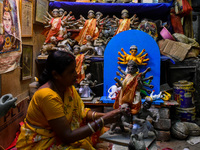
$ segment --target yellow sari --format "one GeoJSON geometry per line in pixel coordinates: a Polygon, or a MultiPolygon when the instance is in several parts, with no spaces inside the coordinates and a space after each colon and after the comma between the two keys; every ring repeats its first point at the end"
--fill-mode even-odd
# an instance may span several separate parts
{"type": "Polygon", "coordinates": [[[21,132],[16,145],[17,149],[29,150],[35,150],[33,149],[40,150],[48,149],[55,150],[53,149],[74,150],[95,150],[92,145],[91,138],[89,137],[78,141],[69,145],[63,145],[56,137],[54,132],[53,132],[48,124],[48,120],[55,119],[64,116],[68,119],[72,130],[79,128],[85,117],[89,109],[85,109],[83,103],[74,86],[72,86],[66,90],[64,97],[64,103],[58,94],[54,91],[49,88],[38,89],[34,95],[29,105],[29,106],[24,124],[21,128],[21,132]]]}

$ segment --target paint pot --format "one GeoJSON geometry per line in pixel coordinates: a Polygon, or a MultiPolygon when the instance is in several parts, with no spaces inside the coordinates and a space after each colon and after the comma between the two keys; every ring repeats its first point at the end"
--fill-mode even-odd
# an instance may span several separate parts
{"type": "Polygon", "coordinates": [[[196,117],[195,108],[196,107],[188,108],[183,108],[177,107],[176,110],[176,114],[177,118],[181,121],[192,122],[194,122],[196,118],[195,115],[196,117]]]}
{"type": "Polygon", "coordinates": [[[194,99],[193,93],[195,90],[193,87],[193,83],[191,82],[189,82],[185,80],[181,80],[179,81],[174,83],[173,85],[174,87],[173,86],[174,92],[174,98],[179,104],[181,108],[190,108],[194,106],[194,99]]]}

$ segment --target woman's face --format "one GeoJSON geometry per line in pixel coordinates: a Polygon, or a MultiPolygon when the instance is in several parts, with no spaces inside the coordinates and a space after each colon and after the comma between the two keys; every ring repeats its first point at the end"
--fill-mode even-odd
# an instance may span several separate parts
{"type": "Polygon", "coordinates": [[[11,33],[12,21],[10,12],[5,11],[3,15],[3,23],[4,29],[7,33],[11,33]]]}
{"type": "Polygon", "coordinates": [[[60,84],[65,87],[68,87],[75,84],[76,83],[77,75],[75,67],[76,69],[76,62],[74,61],[71,65],[66,68],[64,72],[60,75],[59,74],[59,78],[57,80],[59,83],[60,84]]]}

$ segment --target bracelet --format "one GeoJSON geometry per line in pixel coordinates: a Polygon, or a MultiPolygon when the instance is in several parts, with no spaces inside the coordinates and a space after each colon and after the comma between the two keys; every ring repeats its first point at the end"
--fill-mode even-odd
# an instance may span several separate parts
{"type": "Polygon", "coordinates": [[[94,110],[92,113],[92,120],[94,121],[95,120],[96,112],[94,110]]]}
{"type": "Polygon", "coordinates": [[[96,119],[95,121],[95,125],[99,128],[97,129],[101,129],[100,123],[99,125],[96,119]]]}
{"type": "Polygon", "coordinates": [[[94,119],[98,118],[95,116],[97,116],[97,112],[95,112],[95,114],[94,119]]]}
{"type": "Polygon", "coordinates": [[[87,124],[93,133],[95,133],[95,132],[90,123],[87,124]]]}
{"type": "Polygon", "coordinates": [[[102,123],[102,127],[104,127],[104,120],[101,116],[100,118],[102,123]]]}

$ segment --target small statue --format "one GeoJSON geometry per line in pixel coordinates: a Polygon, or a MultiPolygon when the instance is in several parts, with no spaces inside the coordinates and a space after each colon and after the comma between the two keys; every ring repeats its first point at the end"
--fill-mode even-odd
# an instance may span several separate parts
{"type": "Polygon", "coordinates": [[[50,39],[50,42],[52,43],[43,44],[43,45],[40,51],[41,53],[41,55],[45,56],[43,55],[48,55],[48,53],[52,51],[57,50],[56,46],[57,44],[57,38],[54,36],[53,35],[50,39]]]}
{"type": "Polygon", "coordinates": [[[108,29],[104,28],[106,29],[102,30],[103,36],[104,37],[102,37],[106,44],[107,45],[110,40],[111,40],[113,36],[112,31],[114,29],[110,28],[106,28],[108,29]]]}
{"type": "Polygon", "coordinates": [[[145,143],[143,139],[143,133],[141,132],[138,134],[131,134],[130,141],[128,145],[128,150],[146,150],[147,149],[145,143]]]}
{"type": "MultiPolygon", "coordinates": [[[[77,25],[79,24],[78,21],[76,21],[75,17],[72,15],[71,17],[72,12],[70,11],[68,15],[63,17],[63,26],[67,29],[77,29],[77,25]]],[[[61,7],[59,10],[59,11],[63,12],[64,11],[61,7]]],[[[59,14],[62,15],[62,13],[59,14]]]]}
{"type": "Polygon", "coordinates": [[[64,21],[67,20],[72,12],[68,12],[70,13],[66,16],[65,16],[67,12],[64,12],[62,16],[59,15],[62,14],[62,11],[59,11],[59,9],[55,9],[57,8],[53,9],[52,13],[53,17],[47,12],[48,17],[46,16],[44,16],[46,20],[44,23],[48,24],[48,25],[44,27],[48,28],[47,31],[43,32],[43,33],[46,37],[45,43],[43,44],[49,43],[51,37],[54,36],[56,37],[58,41],[63,40],[63,35],[64,35],[66,31],[64,27],[63,29],[64,23],[65,25],[64,21]],[[63,19],[64,18],[66,19],[63,19]]]}
{"type": "Polygon", "coordinates": [[[141,132],[144,134],[144,138],[148,138],[148,133],[149,131],[153,131],[156,136],[157,136],[157,132],[154,128],[152,124],[147,120],[146,120],[149,115],[153,120],[153,121],[157,121],[158,120],[157,115],[155,115],[150,111],[149,110],[150,106],[151,107],[152,102],[150,101],[144,101],[143,106],[143,107],[137,114],[133,116],[133,121],[135,124],[133,125],[132,132],[133,136],[135,134],[137,134],[141,132]]]}
{"type": "Polygon", "coordinates": [[[80,47],[79,45],[75,45],[73,48],[73,52],[76,57],[76,64],[77,80],[78,85],[85,77],[85,71],[89,65],[89,64],[84,63],[87,61],[86,54],[90,51],[88,51],[84,54],[80,54],[80,47]]]}
{"type": "Polygon", "coordinates": [[[73,48],[73,52],[76,57],[79,53],[80,55],[80,46],[79,45],[75,45],[73,48]]]}
{"type": "Polygon", "coordinates": [[[115,32],[114,36],[119,33],[123,31],[129,30],[132,24],[133,25],[138,24],[137,21],[138,20],[139,20],[136,16],[136,14],[132,16],[129,20],[128,17],[129,17],[128,10],[124,9],[123,11],[122,9],[121,15],[122,19],[120,19],[115,16],[112,17],[115,19],[114,21],[117,27],[118,27],[116,31],[115,32]]]}
{"type": "Polygon", "coordinates": [[[89,74],[86,74],[86,76],[80,83],[79,94],[81,94],[81,97],[87,98],[92,96],[91,95],[95,96],[95,92],[94,94],[90,88],[90,86],[94,86],[93,87],[96,85],[97,81],[95,79],[94,83],[92,80],[91,82],[91,73],[87,73],[89,74]]]}
{"type": "Polygon", "coordinates": [[[59,11],[59,17],[62,17],[64,14],[63,21],[65,23],[67,23],[69,21],[75,20],[75,17],[70,15],[72,14],[71,10],[67,16],[64,16],[67,14],[67,10],[66,12],[63,8],[60,8],[59,11]]]}
{"type": "Polygon", "coordinates": [[[17,98],[15,98],[11,95],[13,94],[7,94],[3,95],[0,99],[0,118],[6,115],[9,110],[13,107],[15,107],[15,103],[17,100],[17,98]]]}
{"type": "Polygon", "coordinates": [[[131,55],[127,54],[122,47],[121,50],[124,54],[124,55],[119,52],[117,53],[121,56],[117,58],[119,59],[118,64],[126,64],[131,60],[135,61],[138,65],[147,65],[147,63],[145,62],[149,61],[149,58],[144,58],[148,55],[147,53],[143,55],[142,55],[145,51],[145,49],[144,49],[137,55],[136,55],[138,51],[137,46],[133,45],[131,46],[129,51],[131,55]]]}
{"type": "Polygon", "coordinates": [[[163,98],[162,97],[162,92],[160,92],[160,93],[156,95],[155,93],[154,95],[155,90],[153,90],[150,95],[151,96],[146,96],[145,99],[147,101],[151,101],[151,102],[155,100],[163,98]]]}
{"type": "Polygon", "coordinates": [[[138,30],[144,31],[145,32],[149,34],[150,36],[154,38],[154,40],[157,40],[158,35],[157,31],[157,27],[155,23],[153,22],[151,22],[146,19],[144,19],[138,26],[138,30]]]}
{"type": "MultiPolygon", "coordinates": [[[[117,98],[116,96],[115,102],[113,107],[116,109],[120,107],[123,103],[127,103],[130,105],[131,109],[131,113],[134,114],[138,113],[141,107],[141,99],[140,90],[142,89],[146,91],[151,93],[151,91],[145,88],[146,84],[143,82],[151,78],[151,76],[146,78],[145,77],[146,73],[151,70],[148,67],[144,72],[140,73],[137,71],[139,71],[138,66],[133,60],[130,60],[127,65],[127,73],[124,71],[119,67],[118,66],[123,74],[119,76],[124,80],[120,81],[118,78],[114,78],[114,79],[121,88],[120,93],[119,91],[117,98]]],[[[148,87],[153,88],[153,85],[147,85],[148,87]]],[[[117,74],[119,75],[119,73],[117,74]]]]}
{"type": "Polygon", "coordinates": [[[121,89],[121,87],[117,87],[116,85],[112,85],[108,90],[108,94],[109,92],[108,97],[108,98],[113,99],[115,99],[117,94],[121,89]]]}
{"type": "Polygon", "coordinates": [[[106,42],[103,38],[103,33],[99,33],[99,36],[94,42],[95,51],[97,52],[97,55],[102,56],[104,52],[105,48],[107,44],[107,40],[106,42]]]}
{"type": "Polygon", "coordinates": [[[163,91],[161,95],[161,99],[165,101],[166,101],[170,100],[171,96],[171,94],[165,91],[163,91]]]}
{"type": "Polygon", "coordinates": [[[89,35],[91,36],[93,41],[98,38],[99,34],[99,30],[97,26],[97,18],[96,20],[94,12],[93,10],[89,10],[88,13],[88,19],[86,20],[81,14],[80,19],[82,22],[83,20],[84,26],[79,33],[79,34],[75,39],[78,43],[79,45],[83,45],[87,43],[87,41],[86,36],[89,35]]]}
{"type": "Polygon", "coordinates": [[[104,25],[109,21],[110,21],[109,16],[105,16],[107,17],[103,18],[102,19],[103,15],[102,13],[98,11],[99,12],[96,12],[97,25],[99,30],[99,33],[101,33],[104,25]]]}
{"type": "Polygon", "coordinates": [[[86,37],[87,43],[84,45],[80,46],[80,51],[81,53],[85,53],[88,52],[87,55],[95,55],[95,49],[92,43],[92,36],[90,35],[86,35],[86,37]]]}
{"type": "Polygon", "coordinates": [[[88,84],[90,86],[94,87],[96,85],[97,81],[96,79],[94,82],[91,80],[92,75],[90,74],[92,73],[89,73],[85,75],[87,76],[83,79],[85,80],[82,80],[83,85],[84,84],[88,84]]]}
{"type": "Polygon", "coordinates": [[[130,112],[130,107],[128,103],[125,103],[121,105],[120,109],[122,110],[122,114],[119,120],[120,121],[118,121],[115,123],[111,124],[109,132],[109,134],[111,134],[115,133],[115,129],[118,125],[123,133],[124,131],[125,133],[125,128],[123,127],[127,127],[130,131],[132,127],[132,114],[130,112]]]}
{"type": "Polygon", "coordinates": [[[57,46],[60,47],[65,48],[69,51],[72,51],[72,47],[74,46],[75,42],[75,40],[73,40],[69,37],[71,37],[71,32],[66,32],[68,33],[63,36],[64,40],[63,40],[59,42],[58,42],[57,46]]]}

